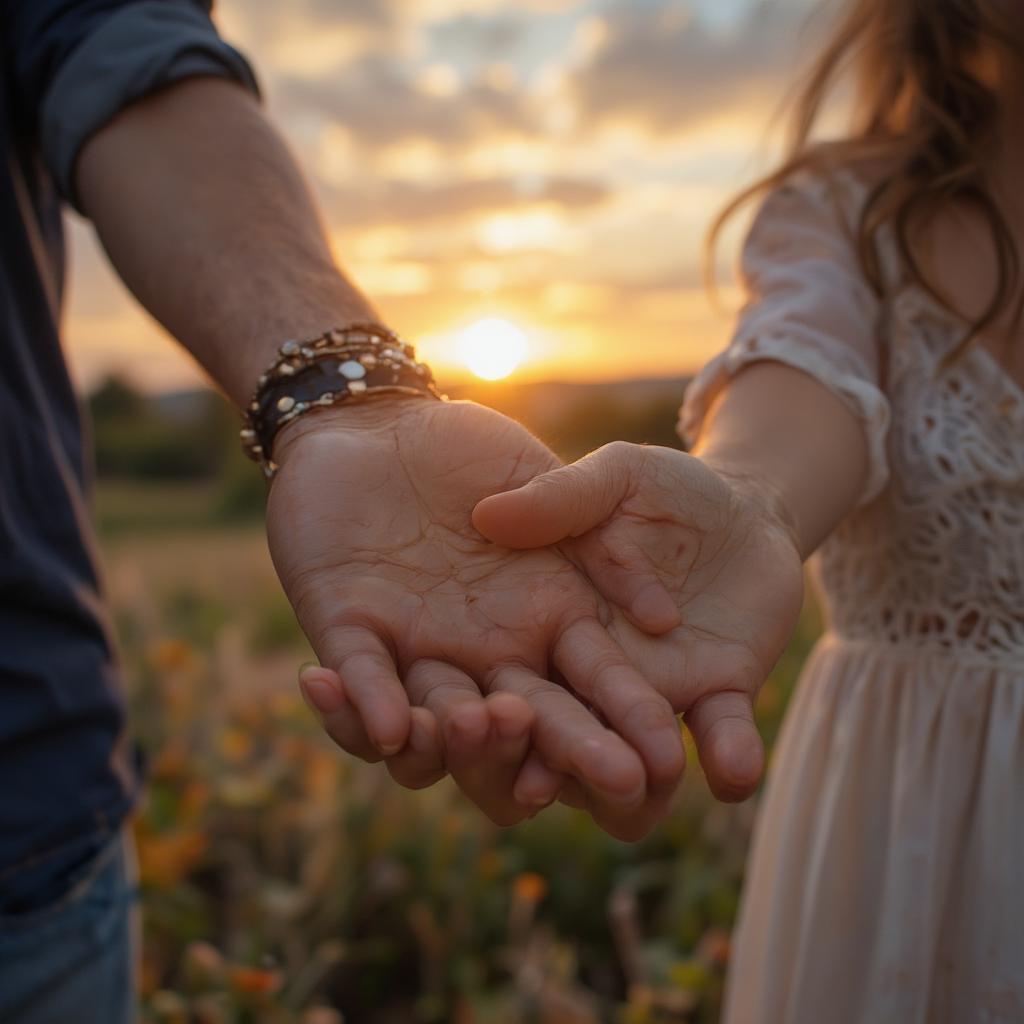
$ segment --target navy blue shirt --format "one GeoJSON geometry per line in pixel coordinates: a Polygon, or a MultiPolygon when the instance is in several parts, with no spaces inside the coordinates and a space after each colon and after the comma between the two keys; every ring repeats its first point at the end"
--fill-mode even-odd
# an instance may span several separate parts
{"type": "Polygon", "coordinates": [[[209,18],[209,4],[191,0],[0,0],[0,136],[4,159],[0,171],[0,663],[0,903],[24,879],[117,829],[132,805],[136,788],[126,736],[122,684],[101,591],[89,521],[89,458],[79,406],[64,363],[59,328],[64,266],[61,202],[73,202],[74,160],[87,138],[129,103],[182,77],[206,73],[227,76],[256,89],[245,59],[219,38],[209,18]]]}

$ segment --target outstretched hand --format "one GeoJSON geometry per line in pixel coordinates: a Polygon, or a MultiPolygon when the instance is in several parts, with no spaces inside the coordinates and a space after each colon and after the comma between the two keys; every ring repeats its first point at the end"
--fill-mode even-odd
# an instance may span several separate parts
{"type": "MultiPolygon", "coordinates": [[[[281,434],[274,452],[280,466],[268,502],[268,535],[275,568],[324,669],[304,673],[304,689],[333,738],[348,751],[368,760],[386,758],[398,781],[424,785],[449,769],[462,788],[497,822],[511,824],[554,800],[568,778],[601,827],[622,838],[638,838],[662,816],[683,769],[682,737],[669,702],[643,679],[608,632],[612,612],[567,553],[556,548],[516,552],[487,543],[473,527],[469,513],[483,497],[523,486],[559,465],[554,455],[515,422],[479,405],[405,399],[344,406],[298,420],[281,434]]],[[[677,618],[669,596],[645,585],[629,606],[634,621],[654,631],[670,628],[677,618]]]]}
{"type": "Polygon", "coordinates": [[[635,608],[664,586],[673,597],[678,623],[662,636],[647,635],[622,615],[613,621],[611,631],[631,659],[687,720],[711,789],[722,800],[744,799],[755,789],[763,771],[764,749],[753,719],[753,699],[785,647],[795,625],[804,592],[801,560],[793,535],[754,481],[738,480],[681,451],[619,443],[611,444],[574,464],[543,474],[522,487],[487,498],[474,509],[473,523],[484,536],[503,548],[525,550],[557,545],[584,568],[595,587],[612,603],[635,608]]]}

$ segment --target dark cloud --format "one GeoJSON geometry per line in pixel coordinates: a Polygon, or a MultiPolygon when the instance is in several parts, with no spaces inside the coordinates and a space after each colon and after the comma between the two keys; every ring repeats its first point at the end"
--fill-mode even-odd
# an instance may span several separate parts
{"type": "Polygon", "coordinates": [[[302,0],[298,4],[294,0],[290,0],[287,6],[293,16],[298,11],[321,25],[337,24],[389,28],[396,23],[401,5],[393,0],[302,0]]]}
{"type": "Polygon", "coordinates": [[[363,28],[389,29],[396,25],[405,4],[400,0],[289,0],[286,4],[279,0],[244,0],[246,16],[258,28],[262,26],[270,28],[285,19],[307,23],[313,28],[342,25],[363,28]]]}
{"type": "Polygon", "coordinates": [[[572,178],[553,178],[540,181],[520,181],[512,179],[491,178],[465,181],[431,187],[393,181],[369,192],[360,193],[339,189],[328,191],[326,199],[332,221],[342,228],[396,224],[409,225],[444,220],[450,221],[467,215],[491,212],[511,212],[537,204],[551,204],[567,209],[576,210],[601,204],[610,193],[604,185],[592,181],[572,178]]]}
{"type": "Polygon", "coordinates": [[[806,8],[762,1],[733,31],[714,31],[687,13],[687,4],[667,2],[655,7],[620,3],[606,15],[608,34],[589,63],[575,73],[570,87],[579,108],[583,129],[592,127],[607,119],[628,118],[661,132],[683,129],[695,120],[750,104],[760,110],[775,103],[784,91],[800,53],[800,30],[806,18],[806,8]]]}
{"type": "MultiPolygon", "coordinates": [[[[802,50],[800,32],[808,11],[803,2],[761,2],[730,31],[714,30],[688,14],[688,5],[677,0],[640,4],[618,2],[605,14],[608,34],[589,62],[572,73],[567,85],[580,113],[580,130],[584,135],[612,119],[627,119],[663,134],[684,130],[697,120],[746,107],[767,115],[783,93],[802,50]]],[[[437,95],[417,87],[410,64],[383,40],[333,72],[314,78],[292,76],[278,81],[275,92],[289,110],[311,110],[345,127],[359,144],[372,148],[420,138],[453,149],[464,149],[500,134],[539,138],[546,135],[540,102],[524,88],[503,88],[481,76],[452,95],[437,95]]],[[[481,66],[514,49],[529,24],[529,13],[459,16],[440,23],[432,30],[432,54],[468,49],[481,54],[481,66]]],[[[302,0],[302,7],[322,24],[338,18],[385,26],[400,16],[405,0],[302,0]]]]}
{"type": "Polygon", "coordinates": [[[527,11],[513,14],[463,15],[445,19],[430,30],[431,51],[441,60],[457,60],[469,53],[478,64],[494,61],[514,61],[519,48],[527,37],[532,22],[537,22],[539,15],[527,11]]]}
{"type": "Polygon", "coordinates": [[[370,52],[336,72],[314,80],[290,78],[280,83],[279,95],[294,109],[312,109],[345,127],[359,143],[374,147],[417,138],[429,139],[443,146],[460,147],[495,134],[535,134],[539,115],[526,95],[515,91],[501,89],[480,80],[451,95],[434,95],[418,88],[401,60],[384,52],[370,52]]]}

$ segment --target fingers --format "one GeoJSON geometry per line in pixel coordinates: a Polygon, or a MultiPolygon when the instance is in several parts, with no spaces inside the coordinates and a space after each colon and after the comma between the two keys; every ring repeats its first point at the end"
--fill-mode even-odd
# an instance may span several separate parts
{"type": "Polygon", "coordinates": [[[520,549],[549,546],[571,537],[580,536],[607,520],[630,492],[635,461],[642,455],[642,447],[618,442],[603,448],[574,464],[538,476],[523,487],[486,498],[475,506],[472,517],[473,525],[486,538],[505,547],[520,549]]]}
{"type": "Polygon", "coordinates": [[[506,666],[496,671],[490,685],[492,693],[513,694],[522,698],[531,708],[535,717],[534,733],[536,749],[546,764],[556,771],[573,775],[610,801],[631,805],[642,801],[646,787],[646,776],[640,759],[624,740],[602,724],[575,696],[562,687],[543,679],[530,670],[517,666],[506,666]]]}
{"type": "Polygon", "coordinates": [[[323,665],[334,669],[341,681],[345,695],[358,714],[367,737],[380,755],[388,757],[405,748],[411,724],[409,701],[397,673],[390,651],[378,635],[364,626],[347,625],[333,628],[326,633],[318,649],[323,665]]]}
{"type": "Polygon", "coordinates": [[[750,694],[738,691],[725,691],[712,694],[698,701],[684,717],[693,736],[711,791],[717,799],[729,802],[741,801],[752,795],[760,781],[764,768],[764,746],[755,724],[750,694]]]}
{"type": "Polygon", "coordinates": [[[300,670],[299,679],[300,689],[306,702],[320,719],[324,729],[339,746],[348,753],[370,763],[378,763],[382,758],[381,753],[368,737],[358,713],[348,699],[341,680],[333,670],[315,666],[305,666],[300,670]]]}
{"type": "Polygon", "coordinates": [[[443,754],[443,747],[439,728],[435,717],[424,708],[414,707],[411,711],[411,724],[408,742],[403,750],[386,761],[389,773],[396,782],[408,789],[417,790],[432,786],[447,775],[443,754]]]}
{"type": "MultiPolygon", "coordinates": [[[[302,666],[299,677],[300,688],[307,702],[320,718],[325,730],[338,745],[348,753],[370,763],[380,762],[382,756],[367,735],[357,710],[347,699],[341,679],[333,670],[314,665],[302,666]]],[[[439,731],[433,715],[421,708],[412,708],[408,742],[400,752],[386,759],[387,769],[395,781],[409,789],[421,789],[433,785],[446,775],[439,731]]]]}
{"type": "MultiPolygon", "coordinates": [[[[669,794],[659,793],[649,798],[646,773],[640,757],[619,735],[607,728],[569,691],[520,666],[506,666],[496,671],[489,686],[492,692],[516,694],[528,702],[536,717],[533,731],[534,747],[539,757],[553,771],[574,777],[559,784],[563,800],[566,792],[579,792],[578,803],[586,807],[598,825],[617,838],[630,841],[641,838],[664,814],[669,794]]],[[[532,784],[528,775],[517,783],[515,791],[518,796],[528,797],[532,784]]],[[[531,773],[537,768],[531,763],[523,767],[531,773]]]]}
{"type": "Polygon", "coordinates": [[[677,604],[660,579],[649,558],[638,545],[627,539],[612,525],[609,529],[588,535],[575,542],[569,550],[578,556],[591,582],[606,600],[620,608],[635,626],[650,635],[659,636],[671,631],[682,622],[677,604]]]}
{"type": "Polygon", "coordinates": [[[541,809],[558,799],[563,788],[572,781],[561,774],[550,769],[535,750],[531,750],[527,755],[513,788],[513,794],[517,802],[527,807],[541,809]]]}
{"type": "Polygon", "coordinates": [[[442,738],[446,768],[461,790],[497,824],[507,826],[521,821],[552,801],[558,794],[559,778],[543,777],[535,768],[527,777],[534,782],[526,789],[532,801],[524,805],[514,794],[516,782],[529,752],[534,716],[529,706],[519,698],[508,694],[495,694],[483,699],[476,683],[460,670],[441,662],[422,660],[412,665],[406,676],[406,686],[412,703],[422,706],[436,718],[442,738]]]}
{"type": "Polygon", "coordinates": [[[531,816],[555,801],[563,783],[564,776],[548,767],[531,748],[534,715],[528,704],[521,698],[510,693],[492,693],[485,700],[490,712],[492,724],[493,765],[489,774],[497,774],[503,789],[507,789],[517,809],[522,808],[531,816]]]}
{"type": "Polygon", "coordinates": [[[585,618],[576,621],[563,631],[553,648],[553,661],[574,691],[602,712],[612,729],[636,750],[643,760],[652,793],[674,790],[685,769],[685,753],[679,726],[671,706],[636,670],[619,647],[595,618],[585,618]]]}

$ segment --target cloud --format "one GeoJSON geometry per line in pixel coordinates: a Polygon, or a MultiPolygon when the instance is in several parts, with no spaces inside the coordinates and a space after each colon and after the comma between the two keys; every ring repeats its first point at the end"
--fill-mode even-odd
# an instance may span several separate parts
{"type": "Polygon", "coordinates": [[[571,75],[567,84],[584,131],[614,120],[625,120],[658,133],[676,133],[701,120],[743,107],[764,108],[783,92],[797,55],[797,38],[807,12],[801,6],[759,3],[730,30],[716,30],[692,14],[691,4],[670,0],[655,6],[619,3],[602,18],[598,43],[592,47],[590,60],[571,75]]]}
{"type": "Polygon", "coordinates": [[[291,0],[285,5],[276,0],[247,0],[241,12],[238,4],[217,4],[215,13],[219,15],[227,8],[244,14],[246,21],[256,27],[268,30],[287,22],[295,25],[325,29],[341,26],[386,29],[395,27],[405,5],[399,0],[291,0]]]}
{"type": "MultiPolygon", "coordinates": [[[[717,343],[722,328],[702,311],[697,259],[701,234],[711,213],[747,174],[761,124],[785,86],[802,45],[795,27],[815,0],[498,0],[220,0],[216,8],[225,34],[252,58],[265,86],[270,114],[287,135],[322,199],[336,251],[401,330],[442,335],[472,316],[503,315],[529,323],[553,339],[542,371],[582,375],[648,372],[691,366],[717,343]]],[[[73,276],[71,334],[77,342],[80,371],[119,366],[158,385],[195,373],[131,306],[84,231],[75,236],[77,274],[73,276]]]]}
{"type": "Polygon", "coordinates": [[[601,183],[590,180],[570,178],[553,178],[540,181],[492,178],[458,181],[436,185],[421,185],[404,182],[387,182],[368,191],[356,192],[345,188],[331,189],[327,194],[327,204],[332,222],[344,228],[367,226],[408,225],[453,220],[475,214],[494,212],[520,213],[528,208],[542,205],[574,210],[596,206],[609,198],[609,189],[601,183]]]}
{"type": "Polygon", "coordinates": [[[458,16],[446,19],[433,27],[431,33],[431,45],[441,55],[471,53],[478,62],[506,59],[524,40],[529,29],[531,16],[528,12],[518,12],[513,14],[505,13],[488,17],[477,14],[458,16]]]}
{"type": "Polygon", "coordinates": [[[397,51],[406,21],[404,0],[290,0],[286,4],[275,0],[223,0],[215,6],[215,18],[224,36],[250,58],[261,80],[273,94],[277,78],[282,75],[319,79],[334,72],[355,56],[374,48],[397,51]]]}
{"type": "Polygon", "coordinates": [[[314,80],[290,75],[280,83],[279,96],[291,109],[311,110],[343,126],[357,142],[373,148],[423,138],[445,147],[461,147],[489,136],[510,134],[529,135],[538,132],[539,114],[530,97],[484,78],[448,95],[422,89],[412,76],[412,70],[402,59],[385,52],[368,52],[336,73],[314,80]]]}

